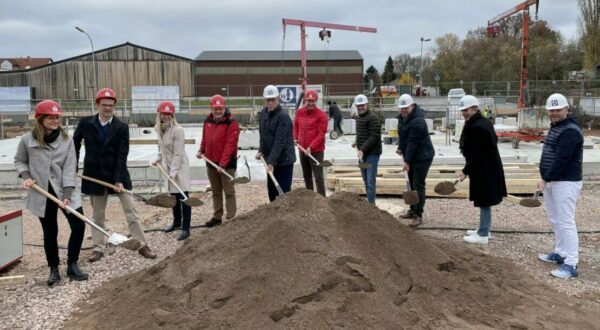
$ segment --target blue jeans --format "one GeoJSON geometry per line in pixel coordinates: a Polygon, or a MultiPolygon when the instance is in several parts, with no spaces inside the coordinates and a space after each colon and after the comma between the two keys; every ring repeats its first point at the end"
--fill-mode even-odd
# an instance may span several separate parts
{"type": "Polygon", "coordinates": [[[488,236],[490,231],[491,231],[491,223],[492,219],[491,208],[490,206],[486,206],[484,207],[480,207],[480,222],[477,234],[482,237],[486,237],[488,236]]]}
{"type": "Polygon", "coordinates": [[[376,190],[376,180],[378,163],[380,158],[380,154],[372,154],[363,156],[363,161],[367,163],[371,164],[371,167],[367,169],[361,169],[362,178],[365,184],[367,199],[370,203],[375,204],[376,190]]]}
{"type": "Polygon", "coordinates": [[[412,210],[413,214],[421,218],[423,213],[426,197],[426,178],[433,159],[410,163],[410,169],[408,173],[411,188],[417,191],[419,199],[419,203],[415,205],[411,205],[410,208],[412,210]]]}

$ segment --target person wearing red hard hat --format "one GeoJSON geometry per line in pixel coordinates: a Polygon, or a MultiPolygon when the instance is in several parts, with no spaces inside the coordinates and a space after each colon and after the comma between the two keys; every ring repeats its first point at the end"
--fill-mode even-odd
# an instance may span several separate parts
{"type": "Polygon", "coordinates": [[[213,215],[211,219],[205,223],[205,227],[212,227],[221,224],[224,213],[223,204],[223,193],[225,197],[226,219],[232,219],[236,214],[236,202],[235,189],[234,185],[226,175],[220,173],[222,169],[230,175],[235,176],[237,165],[237,153],[240,130],[238,122],[232,115],[226,105],[226,99],[222,96],[217,94],[210,98],[211,113],[205,119],[202,132],[202,138],[199,150],[197,154],[197,158],[205,157],[219,166],[221,169],[215,168],[207,162],[206,166],[212,192],[213,204],[213,215]]]}
{"type": "Polygon", "coordinates": [[[324,160],[325,140],[325,135],[327,131],[328,121],[327,115],[315,105],[318,98],[318,93],[314,90],[307,90],[305,98],[305,106],[299,109],[293,121],[293,135],[294,143],[306,151],[299,150],[299,156],[303,174],[306,189],[310,190],[314,190],[313,183],[313,174],[316,187],[318,193],[325,197],[325,186],[323,168],[317,165],[307,155],[311,155],[320,162],[324,160]]]}
{"type": "MultiPolygon", "coordinates": [[[[116,194],[120,201],[133,239],[139,241],[143,246],[137,251],[146,258],[154,259],[156,256],[147,245],[146,239],[131,194],[121,193],[123,189],[132,190],[132,185],[127,166],[127,159],[129,151],[129,126],[114,115],[116,109],[117,97],[114,91],[109,88],[104,88],[98,91],[95,100],[98,114],[81,119],[75,131],[73,138],[78,160],[82,139],[85,144],[85,153],[83,175],[113,184],[118,188],[114,190],[87,180],[82,180],[81,192],[89,196],[93,209],[93,215],[92,220],[99,226],[104,228],[106,206],[108,201],[108,196],[116,194]]],[[[103,257],[106,244],[106,237],[96,230],[92,230],[92,239],[94,246],[92,254],[88,259],[89,262],[96,262],[103,257]]]]}
{"type": "MultiPolygon", "coordinates": [[[[154,166],[161,163],[169,175],[184,192],[187,196],[190,189],[190,166],[188,158],[185,151],[185,136],[183,128],[178,124],[175,115],[176,108],[172,102],[164,101],[158,104],[156,122],[154,128],[157,134],[158,146],[159,151],[158,157],[153,163],[154,166]]],[[[181,194],[178,189],[167,180],[167,185],[171,194],[176,197],[176,204],[173,208],[173,221],[171,225],[163,230],[168,233],[177,229],[181,229],[178,240],[186,240],[190,235],[190,231],[191,215],[192,211],[190,206],[182,202],[186,197],[181,194]]]]}
{"type": "MultiPolygon", "coordinates": [[[[31,132],[25,134],[19,143],[14,161],[19,176],[24,179],[23,186],[27,191],[27,207],[34,215],[38,216],[43,230],[44,242],[44,249],[50,272],[47,282],[49,286],[56,284],[61,280],[58,267],[60,262],[57,240],[58,230],[57,215],[58,205],[54,202],[31,188],[34,183],[59,199],[65,204],[83,214],[81,194],[77,187],[76,180],[76,157],[74,143],[62,126],[60,120],[62,112],[60,104],[51,100],[45,100],[37,104],[35,111],[35,124],[31,132]]],[[[82,281],[88,279],[88,275],[79,269],[77,265],[85,231],[85,223],[72,214],[62,210],[68,221],[71,231],[68,244],[67,271],[67,276],[73,280],[82,281]]]]}

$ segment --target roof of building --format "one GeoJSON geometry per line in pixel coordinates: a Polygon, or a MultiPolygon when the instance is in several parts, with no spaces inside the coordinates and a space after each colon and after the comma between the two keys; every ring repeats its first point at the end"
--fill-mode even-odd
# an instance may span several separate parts
{"type": "MultiPolygon", "coordinates": [[[[290,61],[300,61],[300,51],[216,51],[204,51],[195,58],[196,61],[279,61],[283,60],[290,61]]],[[[364,60],[357,50],[331,50],[329,51],[307,51],[307,60],[364,60]]]]}
{"type": "Polygon", "coordinates": [[[28,57],[12,58],[0,58],[0,63],[7,60],[12,64],[13,70],[17,70],[26,69],[32,68],[45,65],[53,62],[51,58],[34,58],[27,56],[28,57]]]}

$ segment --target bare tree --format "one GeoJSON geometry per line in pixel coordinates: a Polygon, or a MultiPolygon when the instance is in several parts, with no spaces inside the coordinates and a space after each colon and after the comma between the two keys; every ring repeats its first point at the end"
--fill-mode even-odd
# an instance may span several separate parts
{"type": "Polygon", "coordinates": [[[595,71],[597,66],[600,64],[600,13],[599,0],[579,0],[580,15],[579,22],[579,33],[583,44],[584,58],[583,64],[585,69],[595,71]]]}

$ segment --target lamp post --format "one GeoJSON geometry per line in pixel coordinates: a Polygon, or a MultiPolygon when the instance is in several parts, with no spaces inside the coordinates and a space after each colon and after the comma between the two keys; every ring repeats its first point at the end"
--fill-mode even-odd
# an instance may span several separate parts
{"type": "Polygon", "coordinates": [[[422,78],[423,60],[423,42],[427,42],[432,40],[429,38],[426,39],[423,37],[420,38],[421,44],[421,50],[420,61],[419,80],[419,85],[423,88],[422,84],[423,84],[422,78]]]}
{"type": "Polygon", "coordinates": [[[75,29],[84,34],[87,36],[90,42],[92,51],[92,56],[93,72],[94,86],[94,90],[96,90],[98,86],[98,84],[96,72],[95,57],[94,48],[92,40],[90,36],[87,32],[80,28],[76,26],[75,29]]]}

